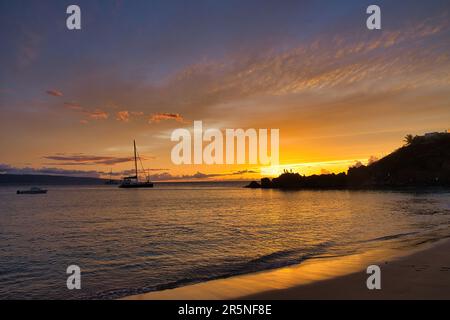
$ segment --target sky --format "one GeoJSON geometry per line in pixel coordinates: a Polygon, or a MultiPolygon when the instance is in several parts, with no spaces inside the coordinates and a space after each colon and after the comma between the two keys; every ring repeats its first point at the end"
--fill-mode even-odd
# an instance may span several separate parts
{"type": "Polygon", "coordinates": [[[405,134],[419,134],[450,129],[450,3],[446,1],[243,1],[118,1],[20,1],[0,0],[0,115],[0,173],[36,173],[107,177],[111,169],[115,177],[125,176],[132,167],[132,142],[135,138],[144,165],[153,180],[187,180],[256,179],[290,169],[305,175],[345,171],[357,162],[367,163],[380,158],[400,147],[405,134]],[[280,129],[280,166],[242,165],[175,165],[169,156],[175,143],[170,140],[171,133],[178,128],[192,129],[194,120],[201,120],[205,128],[280,129]],[[82,30],[67,30],[66,25],[66,7],[76,3],[81,9],[82,30]],[[382,30],[368,30],[366,8],[373,3],[381,7],[382,30]]]}

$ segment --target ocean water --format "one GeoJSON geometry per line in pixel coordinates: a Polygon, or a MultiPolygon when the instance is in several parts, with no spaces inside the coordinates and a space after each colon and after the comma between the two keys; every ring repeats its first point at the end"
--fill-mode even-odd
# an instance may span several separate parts
{"type": "Polygon", "coordinates": [[[397,248],[403,250],[450,236],[450,190],[409,191],[292,191],[243,189],[244,182],[229,183],[206,183],[156,184],[154,189],[125,190],[112,186],[49,186],[47,195],[15,195],[16,187],[0,187],[0,299],[112,299],[134,294],[176,287],[193,283],[300,263],[307,259],[351,254],[379,247],[397,248]],[[68,290],[66,286],[66,268],[73,264],[78,265],[82,271],[81,290],[68,290]]]}

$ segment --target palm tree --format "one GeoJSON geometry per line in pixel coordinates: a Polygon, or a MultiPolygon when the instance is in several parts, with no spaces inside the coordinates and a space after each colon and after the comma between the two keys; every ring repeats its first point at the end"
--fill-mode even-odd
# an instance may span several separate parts
{"type": "Polygon", "coordinates": [[[409,134],[405,136],[404,141],[406,145],[411,145],[413,142],[415,137],[413,135],[409,134]]]}

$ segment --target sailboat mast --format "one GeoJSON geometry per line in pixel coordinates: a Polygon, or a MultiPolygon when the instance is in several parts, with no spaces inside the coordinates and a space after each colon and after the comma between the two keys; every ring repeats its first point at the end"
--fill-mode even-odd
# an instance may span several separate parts
{"type": "Polygon", "coordinates": [[[136,181],[138,181],[138,177],[137,162],[137,158],[136,145],[135,140],[133,140],[134,144],[134,155],[135,167],[135,171],[136,181]]]}

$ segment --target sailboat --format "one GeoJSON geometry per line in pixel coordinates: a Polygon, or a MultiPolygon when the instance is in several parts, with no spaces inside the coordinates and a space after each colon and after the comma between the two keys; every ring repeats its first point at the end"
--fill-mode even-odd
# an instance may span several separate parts
{"type": "MultiPolygon", "coordinates": [[[[125,177],[122,182],[119,186],[119,188],[151,188],[153,187],[153,183],[149,181],[149,177],[147,174],[147,180],[145,181],[140,181],[139,179],[137,165],[137,157],[138,159],[137,152],[136,145],[135,141],[133,141],[134,149],[134,159],[135,175],[133,176],[125,177]]],[[[142,162],[141,162],[141,166],[142,166],[142,162]]]]}

